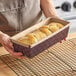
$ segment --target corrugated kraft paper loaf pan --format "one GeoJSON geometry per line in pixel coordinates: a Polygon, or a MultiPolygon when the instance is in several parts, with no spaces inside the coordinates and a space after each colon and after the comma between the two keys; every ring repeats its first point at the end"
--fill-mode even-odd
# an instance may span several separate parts
{"type": "Polygon", "coordinates": [[[48,18],[39,23],[35,25],[34,25],[31,27],[19,33],[12,37],[11,36],[12,43],[13,41],[14,50],[17,52],[22,52],[23,54],[24,55],[28,57],[29,58],[31,58],[37,55],[43,51],[47,49],[51,46],[62,40],[67,37],[69,29],[69,25],[70,23],[66,21],[60,19],[54,18],[48,18]],[[44,25],[47,25],[52,22],[58,22],[63,24],[64,26],[64,27],[53,33],[45,38],[44,38],[36,43],[30,46],[31,45],[27,46],[23,44],[18,42],[17,39],[24,36],[33,31],[39,28],[44,25]]]}

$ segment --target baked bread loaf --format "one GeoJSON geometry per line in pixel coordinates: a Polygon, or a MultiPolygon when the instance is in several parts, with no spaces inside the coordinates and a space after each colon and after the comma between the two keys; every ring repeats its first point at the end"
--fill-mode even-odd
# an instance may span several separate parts
{"type": "Polygon", "coordinates": [[[38,41],[44,38],[45,36],[46,38],[46,34],[40,31],[41,30],[37,30],[33,32],[34,35],[38,41]]]}
{"type": "Polygon", "coordinates": [[[49,28],[52,32],[55,32],[59,30],[59,27],[56,25],[50,25],[49,28]]]}
{"type": "Polygon", "coordinates": [[[26,45],[31,45],[39,41],[37,41],[37,40],[32,33],[31,33],[27,35],[23,37],[22,36],[19,40],[18,38],[18,41],[26,45]]]}
{"type": "Polygon", "coordinates": [[[47,36],[45,35],[47,34],[45,34],[39,30],[37,30],[31,33],[26,35],[27,36],[21,37],[22,38],[18,39],[18,42],[22,43],[26,45],[31,45],[37,42],[47,36]]]}
{"type": "Polygon", "coordinates": [[[48,25],[44,25],[46,26],[42,26],[40,29],[40,31],[41,31],[47,35],[47,36],[51,34],[52,34],[51,30],[50,30],[48,25]]]}
{"type": "Polygon", "coordinates": [[[50,35],[54,32],[58,31],[60,28],[64,27],[64,25],[60,23],[56,22],[52,22],[48,25],[45,25],[34,31],[26,35],[25,36],[18,39],[18,42],[22,43],[26,45],[31,45],[46,37],[49,35],[50,35]]]}
{"type": "Polygon", "coordinates": [[[59,28],[63,28],[65,26],[63,24],[59,23],[57,23],[57,25],[59,28]]]}
{"type": "Polygon", "coordinates": [[[60,23],[56,22],[52,22],[48,25],[56,25],[60,28],[64,27],[64,25],[60,23]]]}
{"type": "Polygon", "coordinates": [[[54,32],[58,30],[63,27],[64,27],[63,24],[57,22],[53,22],[49,24],[49,27],[52,32],[54,32]]]}

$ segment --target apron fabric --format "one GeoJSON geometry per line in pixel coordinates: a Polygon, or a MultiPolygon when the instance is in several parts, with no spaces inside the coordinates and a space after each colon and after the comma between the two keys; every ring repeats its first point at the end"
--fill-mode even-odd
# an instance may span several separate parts
{"type": "Polygon", "coordinates": [[[28,28],[33,25],[40,21],[42,18],[42,12],[40,6],[40,0],[0,0],[0,31],[2,31],[8,34],[13,33],[10,35],[13,35],[28,28]]]}

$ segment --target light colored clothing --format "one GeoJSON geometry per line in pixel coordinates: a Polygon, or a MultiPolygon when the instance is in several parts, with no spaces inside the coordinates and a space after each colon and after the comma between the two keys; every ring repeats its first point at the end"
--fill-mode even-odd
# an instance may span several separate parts
{"type": "MultiPolygon", "coordinates": [[[[10,26],[15,29],[16,32],[21,31],[27,28],[40,21],[42,17],[42,12],[40,6],[40,0],[0,0],[0,17],[3,17],[4,16],[5,17],[4,21],[6,21],[3,23],[9,23],[5,25],[7,25],[10,26]],[[1,16],[2,14],[3,16],[1,16]]],[[[0,19],[1,22],[1,18],[0,19]]]]}

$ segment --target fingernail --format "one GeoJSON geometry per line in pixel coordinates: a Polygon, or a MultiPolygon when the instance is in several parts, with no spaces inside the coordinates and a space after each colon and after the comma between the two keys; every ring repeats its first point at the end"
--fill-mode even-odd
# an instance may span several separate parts
{"type": "Polygon", "coordinates": [[[20,54],[19,52],[16,54],[22,56],[23,55],[20,51],[20,54]]]}
{"type": "Polygon", "coordinates": [[[64,40],[66,41],[66,37],[64,40]]]}

